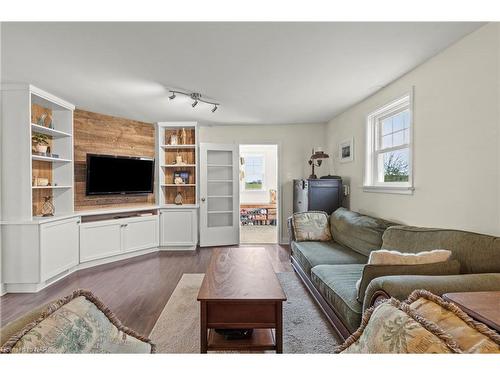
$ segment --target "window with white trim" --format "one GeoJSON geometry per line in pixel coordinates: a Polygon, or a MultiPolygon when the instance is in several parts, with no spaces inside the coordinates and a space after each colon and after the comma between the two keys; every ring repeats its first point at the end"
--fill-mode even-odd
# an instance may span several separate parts
{"type": "Polygon", "coordinates": [[[402,97],[380,108],[368,115],[367,120],[367,145],[364,188],[368,190],[392,192],[404,192],[409,193],[413,190],[412,167],[412,94],[408,93],[402,97]]]}
{"type": "Polygon", "coordinates": [[[248,154],[244,156],[244,190],[249,191],[259,191],[264,190],[265,178],[264,155],[258,155],[248,154]]]}

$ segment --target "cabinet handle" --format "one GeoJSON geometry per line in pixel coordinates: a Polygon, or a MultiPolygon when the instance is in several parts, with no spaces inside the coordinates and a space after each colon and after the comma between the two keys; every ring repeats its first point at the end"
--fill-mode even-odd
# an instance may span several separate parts
{"type": "Polygon", "coordinates": [[[81,223],[81,221],[79,220],[77,221],[76,222],[77,225],[81,223]]]}

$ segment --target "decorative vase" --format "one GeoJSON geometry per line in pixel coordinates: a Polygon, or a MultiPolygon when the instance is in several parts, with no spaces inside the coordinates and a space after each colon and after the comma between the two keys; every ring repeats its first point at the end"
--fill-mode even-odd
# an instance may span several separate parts
{"type": "Polygon", "coordinates": [[[170,136],[170,145],[177,145],[178,143],[178,138],[176,134],[174,134],[170,136]]]}
{"type": "Polygon", "coordinates": [[[187,134],[185,129],[183,127],[180,133],[180,144],[186,144],[187,142],[187,134]]]}
{"type": "Polygon", "coordinates": [[[52,197],[51,196],[47,196],[43,198],[45,199],[41,209],[42,216],[46,217],[47,216],[54,216],[55,210],[55,208],[52,201],[52,197]]]}
{"type": "Polygon", "coordinates": [[[184,164],[182,158],[182,156],[181,155],[177,155],[176,158],[176,163],[174,164],[181,165],[179,164],[184,164]]]}
{"type": "Polygon", "coordinates": [[[176,196],[174,200],[174,203],[177,205],[182,205],[183,203],[183,199],[182,195],[180,191],[178,191],[176,196]]]}

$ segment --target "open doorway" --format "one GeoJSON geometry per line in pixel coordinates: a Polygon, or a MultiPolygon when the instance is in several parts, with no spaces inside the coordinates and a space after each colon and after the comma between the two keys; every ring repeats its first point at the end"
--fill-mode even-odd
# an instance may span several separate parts
{"type": "Polygon", "coordinates": [[[245,244],[274,244],[278,242],[278,146],[270,144],[260,145],[256,144],[240,146],[240,243],[245,244]]]}

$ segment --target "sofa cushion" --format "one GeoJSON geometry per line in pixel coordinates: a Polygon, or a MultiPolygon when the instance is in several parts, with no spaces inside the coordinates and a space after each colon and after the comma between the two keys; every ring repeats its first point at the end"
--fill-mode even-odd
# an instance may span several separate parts
{"type": "Polygon", "coordinates": [[[83,290],[77,290],[70,295],[50,304],[44,312],[5,342],[0,349],[0,353],[151,353],[155,351],[155,346],[149,340],[126,327],[90,292],[83,290]]]}
{"type": "Polygon", "coordinates": [[[311,275],[311,269],[318,265],[349,264],[358,264],[367,262],[367,257],[360,254],[352,250],[333,241],[328,242],[292,242],[292,255],[307,275],[311,275]]]}
{"type": "Polygon", "coordinates": [[[309,211],[307,212],[293,213],[293,228],[296,241],[331,241],[332,239],[329,226],[328,215],[322,211],[309,211]]]}
{"type": "Polygon", "coordinates": [[[314,267],[311,271],[311,280],[319,292],[325,299],[339,316],[339,317],[350,332],[355,331],[359,326],[361,320],[362,304],[357,301],[355,283],[360,278],[364,264],[346,264],[344,265],[319,265],[314,267]]]}
{"type": "Polygon", "coordinates": [[[372,250],[377,250],[381,249],[382,241],[382,236],[385,230],[390,226],[395,225],[394,223],[381,219],[360,214],[356,212],[350,211],[344,208],[338,208],[330,217],[330,228],[334,240],[366,256],[368,256],[372,250]]]}
{"type": "Polygon", "coordinates": [[[436,249],[447,249],[453,252],[450,259],[455,259],[459,261],[461,266],[460,272],[469,274],[478,273],[495,273],[500,272],[500,238],[486,235],[456,230],[425,228],[402,226],[394,226],[384,231],[382,248],[390,250],[397,250],[403,252],[417,252],[436,249]]]}

